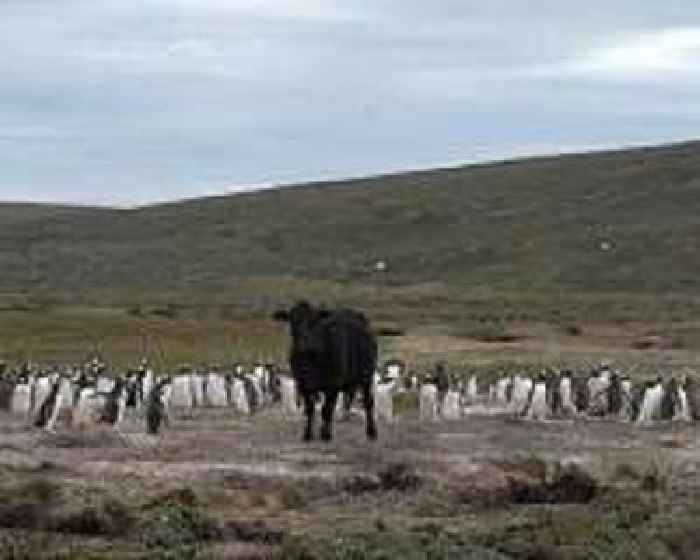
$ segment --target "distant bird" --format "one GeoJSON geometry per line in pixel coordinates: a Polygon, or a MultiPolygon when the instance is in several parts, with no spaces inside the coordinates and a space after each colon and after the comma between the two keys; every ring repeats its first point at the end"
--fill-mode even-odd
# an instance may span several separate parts
{"type": "Polygon", "coordinates": [[[148,434],[155,435],[159,433],[160,427],[166,415],[166,407],[163,401],[163,397],[166,386],[171,382],[170,378],[164,378],[157,382],[147,397],[146,424],[146,431],[148,434]]]}
{"type": "Polygon", "coordinates": [[[61,397],[59,393],[61,381],[60,377],[53,380],[46,380],[52,382],[48,394],[43,400],[40,406],[33,425],[38,428],[45,428],[52,429],[51,421],[54,416],[57,407],[60,408],[61,402],[61,397]]]}

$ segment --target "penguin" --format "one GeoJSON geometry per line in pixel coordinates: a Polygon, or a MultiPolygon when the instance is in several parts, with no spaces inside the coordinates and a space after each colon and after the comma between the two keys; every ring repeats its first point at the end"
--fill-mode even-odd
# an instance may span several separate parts
{"type": "Polygon", "coordinates": [[[558,388],[560,408],[559,412],[561,416],[566,417],[576,416],[577,410],[574,403],[572,381],[572,372],[568,370],[563,370],[559,377],[558,388]]]}
{"type": "Polygon", "coordinates": [[[545,377],[546,389],[546,398],[548,407],[552,414],[553,415],[560,415],[562,408],[562,404],[560,388],[561,376],[552,370],[548,370],[545,377]]]}
{"type": "Polygon", "coordinates": [[[104,408],[99,418],[99,422],[109,424],[116,426],[119,422],[125,405],[124,400],[124,391],[125,383],[123,377],[118,377],[115,381],[113,389],[105,395],[105,403],[104,408]]]}
{"type": "Polygon", "coordinates": [[[610,379],[610,384],[607,390],[608,410],[608,414],[619,416],[623,405],[623,397],[620,377],[617,372],[611,374],[610,379]]]}
{"type": "Polygon", "coordinates": [[[529,420],[534,420],[545,421],[551,414],[547,401],[546,378],[545,373],[540,373],[533,384],[530,396],[530,405],[527,412],[526,417],[529,420]]]}
{"type": "Polygon", "coordinates": [[[629,422],[634,420],[636,416],[634,388],[633,388],[632,383],[628,375],[622,375],[620,379],[621,407],[618,416],[624,422],[629,422]]]}
{"type": "Polygon", "coordinates": [[[146,424],[146,432],[151,435],[155,435],[159,433],[160,427],[165,417],[165,408],[162,399],[165,386],[170,382],[170,378],[165,378],[157,382],[147,397],[146,424]]]}
{"type": "Polygon", "coordinates": [[[0,376],[0,409],[5,410],[11,410],[12,397],[16,383],[11,379],[7,376],[3,375],[4,376],[0,376]]]}
{"type": "Polygon", "coordinates": [[[691,375],[687,375],[685,381],[685,388],[691,420],[700,420],[700,384],[695,377],[691,375]]]}
{"type": "Polygon", "coordinates": [[[678,396],[678,384],[676,379],[673,376],[663,387],[663,394],[661,399],[660,416],[660,420],[671,420],[675,416],[675,412],[679,409],[678,396]]]}
{"type": "Polygon", "coordinates": [[[255,413],[259,405],[260,405],[257,392],[253,381],[248,375],[244,375],[239,379],[243,382],[246,394],[251,415],[255,413]]]}
{"type": "Polygon", "coordinates": [[[644,391],[638,416],[635,422],[639,425],[647,425],[655,422],[660,418],[663,396],[663,386],[661,376],[655,381],[651,380],[646,383],[646,388],[644,391]]]}
{"type": "Polygon", "coordinates": [[[573,399],[577,412],[582,413],[588,410],[590,398],[587,379],[581,375],[572,378],[573,399]]]}
{"type": "Polygon", "coordinates": [[[48,394],[41,405],[34,421],[34,427],[41,428],[53,428],[50,424],[57,406],[60,407],[60,401],[59,394],[61,377],[57,377],[53,381],[48,394]]]}
{"type": "Polygon", "coordinates": [[[138,407],[139,403],[140,382],[139,381],[138,372],[130,372],[125,382],[126,398],[126,406],[132,408],[138,407]]]}

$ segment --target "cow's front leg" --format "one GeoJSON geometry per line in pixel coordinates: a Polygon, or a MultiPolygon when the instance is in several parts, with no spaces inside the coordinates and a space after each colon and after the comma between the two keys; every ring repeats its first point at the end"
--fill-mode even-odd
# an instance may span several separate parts
{"type": "Polygon", "coordinates": [[[362,388],[363,392],[363,396],[366,419],[366,434],[368,439],[373,440],[377,439],[377,430],[374,415],[374,399],[372,383],[370,382],[364,384],[362,388]]]}
{"type": "Polygon", "coordinates": [[[337,391],[327,391],[325,394],[325,398],[322,410],[322,420],[321,437],[323,441],[332,441],[332,430],[333,417],[337,401],[338,395],[337,391]]]}
{"type": "Polygon", "coordinates": [[[306,426],[303,439],[305,441],[312,441],[314,438],[314,424],[315,406],[315,402],[314,393],[304,395],[304,401],[306,420],[306,426]]]}

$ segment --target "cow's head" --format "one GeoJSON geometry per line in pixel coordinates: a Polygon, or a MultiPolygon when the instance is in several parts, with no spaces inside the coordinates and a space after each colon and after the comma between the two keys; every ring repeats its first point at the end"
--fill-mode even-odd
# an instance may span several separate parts
{"type": "Polygon", "coordinates": [[[288,310],[280,310],[274,313],[273,320],[289,323],[292,336],[296,336],[306,331],[320,319],[329,313],[318,309],[305,300],[300,300],[288,310]]]}

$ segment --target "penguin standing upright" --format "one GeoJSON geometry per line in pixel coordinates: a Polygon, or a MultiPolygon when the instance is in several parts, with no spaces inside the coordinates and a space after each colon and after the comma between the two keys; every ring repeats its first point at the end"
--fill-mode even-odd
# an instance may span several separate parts
{"type": "Polygon", "coordinates": [[[687,402],[691,419],[696,420],[700,420],[700,383],[694,375],[687,375],[686,377],[684,386],[687,397],[687,402]]]}
{"type": "Polygon", "coordinates": [[[247,375],[243,375],[241,379],[244,387],[250,413],[250,414],[254,414],[257,410],[260,404],[258,396],[258,392],[256,388],[255,384],[251,377],[247,375]]]}
{"type": "Polygon", "coordinates": [[[577,412],[582,413],[586,412],[589,406],[590,400],[590,394],[587,380],[588,379],[581,375],[572,378],[572,383],[573,401],[577,412]]]}
{"type": "Polygon", "coordinates": [[[450,388],[450,378],[444,361],[438,361],[435,366],[434,381],[437,391],[438,411],[441,413],[445,398],[450,388]]]}
{"type": "Polygon", "coordinates": [[[52,383],[47,396],[43,401],[40,406],[34,422],[35,427],[44,429],[47,428],[51,429],[50,422],[54,416],[55,408],[60,405],[59,391],[61,378],[57,376],[55,379],[52,379],[52,383]]]}
{"type": "Polygon", "coordinates": [[[559,415],[562,410],[562,404],[560,387],[561,379],[561,375],[552,370],[548,370],[546,374],[546,398],[549,409],[553,415],[559,415]]]}
{"type": "Polygon", "coordinates": [[[617,372],[611,374],[610,379],[610,383],[607,390],[608,404],[608,414],[619,416],[623,406],[623,395],[620,376],[619,376],[617,372]]]}
{"type": "Polygon", "coordinates": [[[526,416],[527,420],[535,420],[544,421],[552,414],[547,402],[547,396],[546,377],[544,373],[540,373],[537,377],[533,385],[530,401],[530,404],[526,416]]]}
{"type": "Polygon", "coordinates": [[[14,388],[16,383],[7,373],[5,363],[0,361],[0,409],[5,410],[11,410],[12,397],[14,392],[14,388]]]}
{"type": "Polygon", "coordinates": [[[640,409],[635,422],[639,425],[644,425],[651,424],[659,420],[661,413],[662,403],[664,390],[663,387],[662,378],[659,376],[656,381],[648,381],[644,392],[640,409]]]}
{"type": "Polygon", "coordinates": [[[667,384],[663,385],[663,394],[661,399],[660,414],[660,420],[671,420],[675,416],[675,412],[679,409],[678,396],[678,384],[676,378],[672,377],[667,384]]]}
{"type": "Polygon", "coordinates": [[[124,387],[126,394],[126,406],[130,408],[139,408],[140,383],[138,371],[132,371],[128,373],[124,387]]]}
{"type": "Polygon", "coordinates": [[[158,434],[160,427],[165,415],[164,405],[162,401],[163,393],[165,386],[171,381],[165,377],[156,384],[147,397],[146,424],[146,430],[148,434],[154,435],[158,434]]]}
{"type": "Polygon", "coordinates": [[[120,421],[126,404],[125,402],[126,398],[124,393],[125,389],[125,383],[123,377],[118,377],[115,381],[113,389],[106,396],[104,408],[100,416],[99,422],[103,423],[110,424],[116,427],[120,421]]]}
{"type": "Polygon", "coordinates": [[[629,422],[634,420],[636,416],[634,391],[632,383],[628,375],[624,375],[620,377],[620,381],[621,407],[618,415],[620,419],[625,422],[629,422]]]}

